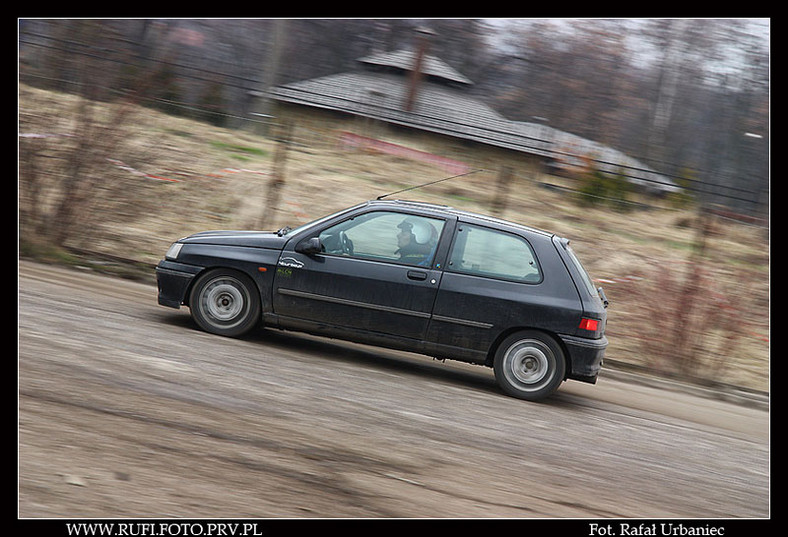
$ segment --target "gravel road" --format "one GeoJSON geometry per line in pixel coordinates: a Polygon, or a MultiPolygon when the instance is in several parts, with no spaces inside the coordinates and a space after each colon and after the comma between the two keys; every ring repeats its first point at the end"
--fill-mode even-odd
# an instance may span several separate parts
{"type": "Polygon", "coordinates": [[[632,381],[604,371],[596,386],[567,382],[547,402],[530,403],[503,396],[486,368],[266,329],[237,341],[200,332],[186,311],[157,306],[155,286],[82,271],[20,261],[18,304],[18,513],[20,517],[359,518],[403,517],[544,518],[769,518],[770,467],[769,412],[761,406],[739,404],[681,389],[632,381]]]}

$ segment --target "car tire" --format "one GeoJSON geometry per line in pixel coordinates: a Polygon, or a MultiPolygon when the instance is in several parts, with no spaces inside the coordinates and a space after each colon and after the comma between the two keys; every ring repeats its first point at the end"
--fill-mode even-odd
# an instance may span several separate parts
{"type": "Polygon", "coordinates": [[[553,393],[564,380],[566,368],[564,354],[555,340],[547,335],[537,331],[522,331],[509,336],[500,344],[495,354],[493,367],[496,381],[503,391],[510,395],[524,400],[535,401],[543,399],[553,393]]]}
{"type": "Polygon", "coordinates": [[[189,305],[192,317],[199,327],[208,332],[224,336],[235,337],[242,335],[256,326],[260,319],[261,313],[260,297],[256,287],[250,278],[237,271],[222,269],[209,271],[198,278],[190,293],[189,305]]]}

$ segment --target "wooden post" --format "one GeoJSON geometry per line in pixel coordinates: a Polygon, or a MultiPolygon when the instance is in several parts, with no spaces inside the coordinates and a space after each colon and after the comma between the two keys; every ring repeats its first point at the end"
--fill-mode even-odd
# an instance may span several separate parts
{"type": "Polygon", "coordinates": [[[497,187],[492,204],[491,210],[494,215],[499,216],[503,215],[507,207],[507,202],[512,173],[510,166],[505,166],[501,168],[498,176],[497,187]]]}
{"type": "Polygon", "coordinates": [[[681,293],[680,303],[675,314],[674,335],[673,339],[675,354],[680,373],[692,373],[697,361],[693,355],[692,339],[696,335],[692,332],[699,329],[695,316],[699,299],[699,295],[702,291],[702,276],[704,259],[706,252],[708,238],[711,233],[713,223],[712,216],[707,207],[700,206],[697,218],[695,241],[688,261],[687,272],[681,293]]]}
{"type": "Polygon", "coordinates": [[[264,208],[260,223],[260,229],[264,230],[275,222],[275,214],[278,209],[280,195],[285,182],[285,168],[289,146],[291,142],[292,125],[288,122],[281,125],[276,139],[277,141],[273,158],[273,167],[271,180],[269,181],[264,208]]]}

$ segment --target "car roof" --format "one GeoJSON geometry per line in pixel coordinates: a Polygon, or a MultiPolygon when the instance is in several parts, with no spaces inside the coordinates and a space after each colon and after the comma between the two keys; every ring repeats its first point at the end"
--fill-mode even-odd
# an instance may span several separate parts
{"type": "Polygon", "coordinates": [[[505,227],[519,230],[550,237],[555,234],[549,232],[493,216],[485,215],[455,208],[445,205],[436,204],[427,202],[407,200],[382,200],[378,199],[367,202],[368,205],[378,205],[382,207],[397,207],[419,209],[442,214],[456,216],[458,220],[470,223],[486,224],[498,227],[505,227]]]}

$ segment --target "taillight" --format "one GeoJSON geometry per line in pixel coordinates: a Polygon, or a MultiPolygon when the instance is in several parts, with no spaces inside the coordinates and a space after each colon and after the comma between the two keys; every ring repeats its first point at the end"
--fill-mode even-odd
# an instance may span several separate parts
{"type": "Polygon", "coordinates": [[[585,330],[591,331],[595,331],[598,329],[599,321],[595,319],[583,318],[580,323],[579,328],[585,330]]]}

